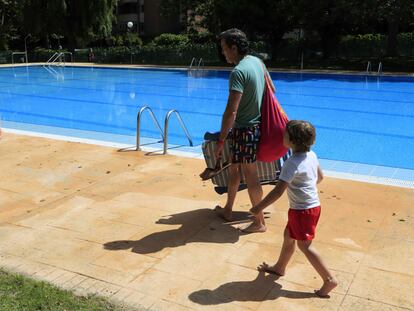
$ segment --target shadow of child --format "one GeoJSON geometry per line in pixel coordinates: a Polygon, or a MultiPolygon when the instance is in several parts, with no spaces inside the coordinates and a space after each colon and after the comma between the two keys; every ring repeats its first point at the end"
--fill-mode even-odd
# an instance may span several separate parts
{"type": "Polygon", "coordinates": [[[283,290],[281,285],[276,282],[279,277],[271,274],[265,275],[265,272],[259,272],[257,278],[251,281],[230,282],[222,285],[213,290],[205,289],[199,290],[190,294],[189,299],[195,303],[202,305],[215,305],[229,303],[235,301],[257,301],[274,300],[280,297],[286,297],[294,299],[301,299],[315,297],[317,296],[313,293],[295,291],[283,290]]]}

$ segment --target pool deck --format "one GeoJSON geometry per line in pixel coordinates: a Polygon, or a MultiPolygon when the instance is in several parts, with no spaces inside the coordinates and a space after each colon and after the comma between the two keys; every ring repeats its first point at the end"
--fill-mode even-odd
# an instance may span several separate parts
{"type": "MultiPolygon", "coordinates": [[[[412,259],[414,255],[414,191],[410,189],[344,180],[327,177],[319,187],[323,210],[315,244],[341,283],[327,300],[314,297],[313,290],[320,286],[320,279],[301,253],[296,252],[285,276],[279,278],[256,271],[258,263],[275,261],[280,249],[287,213],[287,199],[285,194],[278,203],[268,208],[267,233],[242,235],[237,228],[245,223],[249,207],[247,191],[239,192],[235,208],[239,222],[225,223],[211,210],[215,205],[224,202],[225,197],[215,194],[211,182],[201,182],[198,175],[205,167],[204,160],[140,152],[118,152],[114,148],[6,133],[0,143],[0,267],[53,283],[62,288],[72,290],[79,294],[99,294],[116,303],[152,310],[336,310],[346,311],[389,310],[414,310],[414,272],[412,259]]],[[[263,189],[268,192],[272,186],[267,186],[263,189]]]]}

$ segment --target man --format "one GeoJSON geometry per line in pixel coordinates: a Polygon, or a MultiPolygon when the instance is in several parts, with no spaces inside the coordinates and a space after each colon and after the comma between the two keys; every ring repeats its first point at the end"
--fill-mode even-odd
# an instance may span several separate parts
{"type": "MultiPolygon", "coordinates": [[[[262,199],[263,193],[258,176],[256,161],[256,156],[260,133],[260,123],[261,115],[260,110],[265,84],[265,71],[264,66],[260,59],[248,54],[249,50],[247,37],[243,32],[237,29],[230,29],[219,34],[220,45],[227,62],[235,65],[230,75],[229,88],[229,94],[226,108],[222,118],[222,122],[219,140],[215,152],[216,159],[220,159],[225,140],[231,128],[231,164],[229,168],[229,178],[227,202],[224,207],[217,206],[216,210],[226,221],[231,221],[234,202],[240,182],[240,176],[241,170],[245,177],[252,206],[256,206],[262,199]]],[[[257,214],[252,223],[242,230],[246,232],[265,232],[266,228],[263,213],[257,214]]]]}

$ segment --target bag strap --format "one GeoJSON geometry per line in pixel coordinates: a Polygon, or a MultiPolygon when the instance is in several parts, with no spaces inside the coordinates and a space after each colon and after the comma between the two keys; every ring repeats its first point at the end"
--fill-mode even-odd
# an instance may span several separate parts
{"type": "Polygon", "coordinates": [[[269,80],[269,74],[263,62],[261,61],[262,66],[264,74],[265,82],[266,83],[268,88],[274,93],[275,93],[275,89],[273,85],[269,80]]]}

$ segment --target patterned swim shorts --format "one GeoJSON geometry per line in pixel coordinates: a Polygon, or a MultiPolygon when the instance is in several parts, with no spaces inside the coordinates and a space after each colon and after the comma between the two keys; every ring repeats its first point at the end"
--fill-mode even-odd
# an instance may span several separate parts
{"type": "Polygon", "coordinates": [[[232,131],[231,149],[232,159],[232,163],[252,163],[256,162],[256,157],[258,145],[260,137],[260,126],[258,125],[244,128],[233,128],[232,131]]]}

